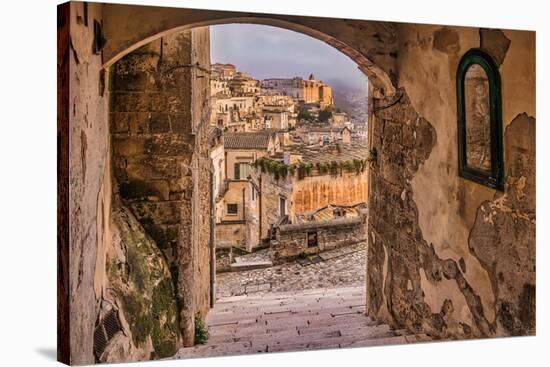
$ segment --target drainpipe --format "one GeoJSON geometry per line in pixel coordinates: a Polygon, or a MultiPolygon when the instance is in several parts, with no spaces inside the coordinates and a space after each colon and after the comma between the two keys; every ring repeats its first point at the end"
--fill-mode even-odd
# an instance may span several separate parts
{"type": "Polygon", "coordinates": [[[209,239],[210,255],[210,308],[214,307],[216,296],[216,256],[215,249],[216,251],[215,240],[215,224],[214,187],[213,170],[210,170],[210,187],[211,185],[210,194],[210,235],[209,239]]]}

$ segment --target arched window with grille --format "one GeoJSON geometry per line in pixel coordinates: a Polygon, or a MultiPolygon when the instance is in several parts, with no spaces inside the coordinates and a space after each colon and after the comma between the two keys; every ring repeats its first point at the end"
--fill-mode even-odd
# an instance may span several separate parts
{"type": "Polygon", "coordinates": [[[504,184],[503,143],[501,107],[501,88],[500,75],[496,64],[490,55],[479,49],[470,49],[462,58],[459,64],[457,74],[457,103],[458,125],[458,145],[459,175],[464,178],[503,191],[504,184]]]}

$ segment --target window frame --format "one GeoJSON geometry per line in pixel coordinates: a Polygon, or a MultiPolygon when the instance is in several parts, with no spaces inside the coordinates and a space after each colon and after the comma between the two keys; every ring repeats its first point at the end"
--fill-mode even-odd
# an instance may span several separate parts
{"type": "Polygon", "coordinates": [[[475,48],[470,50],[464,54],[459,63],[456,76],[458,144],[458,158],[459,176],[468,180],[502,191],[504,190],[503,130],[502,122],[501,82],[498,67],[490,55],[479,49],[475,48]],[[465,93],[464,83],[466,74],[470,66],[475,64],[480,65],[487,75],[489,87],[490,131],[491,168],[490,172],[483,171],[467,165],[466,118],[465,93]]]}
{"type": "Polygon", "coordinates": [[[238,215],[238,203],[227,203],[226,210],[227,208],[227,215],[230,216],[234,216],[238,215]],[[232,212],[229,210],[230,206],[234,206],[235,210],[235,212],[232,212]]]}
{"type": "Polygon", "coordinates": [[[287,215],[287,201],[286,197],[282,196],[279,196],[279,216],[282,217],[286,215],[287,215]]]}

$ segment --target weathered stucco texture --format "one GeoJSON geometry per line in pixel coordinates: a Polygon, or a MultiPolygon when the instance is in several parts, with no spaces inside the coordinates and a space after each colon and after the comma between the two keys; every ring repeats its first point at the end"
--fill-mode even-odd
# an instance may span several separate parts
{"type": "MultiPolygon", "coordinates": [[[[486,32],[476,28],[448,27],[421,25],[401,25],[399,33],[399,85],[407,91],[412,108],[431,125],[437,140],[414,175],[402,181],[411,183],[403,195],[411,198],[416,215],[411,217],[414,229],[419,235],[410,253],[401,250],[394,254],[386,242],[384,251],[374,251],[368,264],[385,270],[378,282],[384,285],[384,297],[377,301],[385,303],[386,310],[376,304],[379,316],[393,323],[427,331],[441,337],[473,337],[503,335],[534,334],[534,250],[534,196],[534,143],[535,58],[534,33],[502,31],[512,40],[509,45],[501,36],[479,40],[486,32]],[[495,58],[503,59],[500,69],[502,85],[506,188],[502,193],[458,177],[455,77],[459,59],[468,49],[481,46],[495,58]],[[500,220],[499,224],[480,219],[492,207],[500,220]],[[527,114],[521,118],[524,129],[506,127],[520,113],[527,114]],[[517,187],[530,183],[533,189],[517,195],[517,187]],[[394,258],[403,258],[403,272],[396,268],[394,258]],[[513,69],[506,66],[513,60],[513,69]]],[[[376,209],[371,201],[370,215],[373,223],[376,209]]],[[[371,199],[376,202],[377,191],[373,183],[371,199]]],[[[383,151],[379,159],[382,168],[385,161],[383,151]]],[[[374,130],[382,118],[375,117],[374,130]]],[[[371,242],[370,250],[378,247],[371,242]]],[[[385,134],[385,140],[394,134],[385,134]]],[[[384,237],[392,238],[388,232],[384,237]]],[[[374,224],[373,229],[381,227],[374,224]]]]}

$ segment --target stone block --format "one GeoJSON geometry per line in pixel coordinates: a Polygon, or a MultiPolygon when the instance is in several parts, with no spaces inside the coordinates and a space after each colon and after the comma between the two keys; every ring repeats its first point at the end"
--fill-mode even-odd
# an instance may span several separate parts
{"type": "Polygon", "coordinates": [[[164,134],[149,137],[145,143],[145,150],[147,154],[159,156],[159,157],[168,156],[190,155],[193,151],[193,147],[188,137],[181,134],[164,134]]]}
{"type": "Polygon", "coordinates": [[[112,138],[114,154],[115,156],[119,155],[125,157],[129,157],[144,154],[146,150],[145,146],[146,140],[143,136],[115,136],[112,138]]]}

